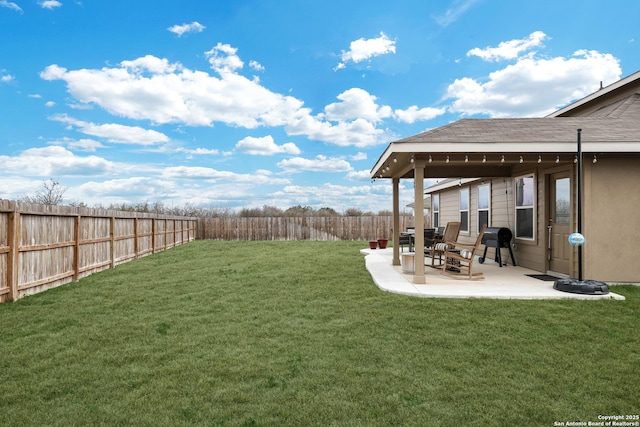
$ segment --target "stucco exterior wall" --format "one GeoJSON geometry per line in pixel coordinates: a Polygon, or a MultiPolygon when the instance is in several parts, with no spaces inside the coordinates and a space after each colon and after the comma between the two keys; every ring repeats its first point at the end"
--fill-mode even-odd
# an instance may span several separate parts
{"type": "Polygon", "coordinates": [[[597,164],[587,160],[583,165],[584,175],[583,232],[587,240],[583,248],[583,277],[588,279],[613,282],[634,283],[640,282],[640,262],[637,257],[640,238],[640,157],[632,156],[617,156],[610,154],[598,156],[597,164]]]}

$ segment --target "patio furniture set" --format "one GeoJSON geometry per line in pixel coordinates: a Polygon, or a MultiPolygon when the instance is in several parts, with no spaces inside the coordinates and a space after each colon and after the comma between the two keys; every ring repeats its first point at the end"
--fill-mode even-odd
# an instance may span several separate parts
{"type": "MultiPolygon", "coordinates": [[[[474,244],[458,242],[461,222],[449,222],[444,229],[426,229],[424,254],[431,259],[430,267],[442,270],[441,274],[457,278],[459,277],[471,280],[484,278],[482,272],[473,272],[473,264],[481,244],[484,236],[487,228],[485,224],[478,234],[474,244]]],[[[413,273],[414,253],[413,249],[415,232],[408,231],[400,235],[400,246],[409,244],[409,252],[402,254],[402,269],[404,273],[413,273]]],[[[486,255],[486,247],[485,252],[480,263],[484,262],[486,255]]],[[[500,259],[500,266],[502,266],[501,260],[496,254],[496,260],[500,259]]]]}

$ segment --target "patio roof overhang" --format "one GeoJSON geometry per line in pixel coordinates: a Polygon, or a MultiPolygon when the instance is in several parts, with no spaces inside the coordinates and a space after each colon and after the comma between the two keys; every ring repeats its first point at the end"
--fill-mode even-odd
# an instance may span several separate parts
{"type": "Polygon", "coordinates": [[[514,167],[523,163],[565,164],[574,162],[577,148],[577,129],[582,129],[582,150],[584,154],[627,153],[640,153],[640,124],[636,120],[604,118],[577,117],[573,118],[505,119],[464,119],[442,127],[390,143],[371,170],[371,179],[392,178],[409,179],[414,177],[414,162],[424,163],[424,178],[473,177],[495,177],[510,176],[514,167]]]}

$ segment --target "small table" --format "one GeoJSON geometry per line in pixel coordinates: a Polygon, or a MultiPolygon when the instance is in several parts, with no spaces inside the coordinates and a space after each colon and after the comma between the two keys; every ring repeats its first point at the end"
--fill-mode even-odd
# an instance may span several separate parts
{"type": "Polygon", "coordinates": [[[401,254],[402,256],[401,264],[402,268],[402,273],[407,274],[414,274],[415,272],[415,252],[407,252],[401,254]]]}

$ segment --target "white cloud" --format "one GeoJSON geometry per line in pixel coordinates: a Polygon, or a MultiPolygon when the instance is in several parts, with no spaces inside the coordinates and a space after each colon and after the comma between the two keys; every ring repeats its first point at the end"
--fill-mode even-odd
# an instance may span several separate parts
{"type": "Polygon", "coordinates": [[[419,108],[416,106],[412,106],[405,110],[397,109],[394,112],[394,113],[398,121],[411,124],[417,121],[423,121],[430,120],[446,113],[446,108],[430,108],[432,107],[419,108]]]}
{"type": "Polygon", "coordinates": [[[266,135],[268,136],[258,138],[249,136],[241,140],[236,144],[235,149],[241,152],[252,155],[271,155],[283,153],[297,155],[301,153],[300,149],[293,143],[288,143],[278,146],[271,135],[266,135]]]}
{"type": "Polygon", "coordinates": [[[182,65],[178,63],[172,64],[165,58],[160,59],[151,55],[147,55],[131,61],[126,60],[121,62],[122,67],[127,69],[137,75],[141,75],[145,70],[152,74],[167,74],[175,72],[182,69],[182,65]]]}
{"type": "Polygon", "coordinates": [[[271,196],[285,206],[290,206],[301,204],[319,207],[330,206],[337,210],[357,207],[374,212],[385,209],[391,210],[391,185],[386,184],[376,185],[346,186],[326,183],[326,184],[314,186],[304,186],[294,185],[286,186],[281,190],[274,193],[271,196]]]}
{"type": "Polygon", "coordinates": [[[230,73],[242,68],[245,65],[237,54],[237,49],[228,44],[218,43],[215,47],[204,53],[211,65],[212,69],[221,74],[226,73],[230,73]]]}
{"type": "Polygon", "coordinates": [[[47,101],[45,104],[45,106],[50,108],[51,107],[55,106],[57,104],[53,101],[47,101]]]}
{"type": "Polygon", "coordinates": [[[56,64],[49,65],[40,74],[41,78],[51,81],[60,80],[66,81],[68,92],[80,102],[76,106],[98,105],[113,115],[138,120],[150,120],[156,124],[179,123],[192,126],[211,126],[216,122],[251,129],[261,126],[282,126],[289,135],[304,135],[312,139],[342,146],[365,147],[385,143],[392,137],[386,130],[376,128],[376,123],[392,114],[390,106],[376,106],[375,98],[360,89],[346,91],[339,96],[341,102],[329,105],[325,112],[315,115],[298,99],[273,92],[261,85],[257,79],[250,79],[237,73],[243,66],[243,61],[237,56],[237,49],[229,45],[219,43],[205,54],[212,68],[220,77],[213,76],[205,72],[187,69],[180,64],[149,55],[129,61],[122,61],[119,66],[96,69],[68,70],[56,64]]]}
{"type": "Polygon", "coordinates": [[[155,201],[159,196],[163,196],[171,193],[175,188],[174,182],[159,180],[154,177],[128,177],[108,180],[100,182],[91,181],[81,184],[75,190],[80,196],[81,200],[95,200],[104,205],[108,205],[114,203],[137,203],[151,199],[155,201]]]}
{"type": "Polygon", "coordinates": [[[43,0],[38,3],[42,8],[53,10],[52,9],[63,6],[61,2],[57,0],[43,0]]]}
{"type": "Polygon", "coordinates": [[[601,81],[606,84],[619,80],[622,73],[618,59],[611,55],[593,51],[579,50],[570,57],[540,58],[531,55],[518,59],[516,63],[489,74],[488,80],[483,82],[470,78],[456,79],[447,89],[446,97],[454,100],[450,107],[450,112],[472,115],[480,114],[492,117],[536,117],[543,116],[575,100],[585,96],[597,90],[601,81]]]}
{"type": "Polygon", "coordinates": [[[384,119],[392,116],[392,109],[388,106],[380,106],[375,102],[377,98],[361,88],[351,88],[336,97],[343,102],[329,104],[325,108],[325,116],[328,120],[337,121],[345,121],[360,118],[368,121],[372,123],[377,123],[384,119]]]}
{"type": "Polygon", "coordinates": [[[357,63],[368,60],[374,57],[396,52],[395,41],[391,40],[382,32],[380,32],[380,37],[376,38],[368,39],[361,38],[350,43],[350,48],[347,52],[343,50],[341,56],[342,62],[335,67],[335,70],[345,68],[347,62],[357,63]]]}
{"type": "Polygon", "coordinates": [[[86,152],[95,152],[99,148],[106,148],[101,142],[91,139],[86,139],[74,140],[66,137],[61,140],[52,142],[51,144],[56,145],[62,145],[68,147],[69,149],[73,149],[86,152]]]}
{"type": "Polygon", "coordinates": [[[369,180],[371,179],[370,172],[369,170],[363,170],[359,171],[352,171],[347,174],[347,180],[354,181],[362,181],[369,180]]]}
{"type": "Polygon", "coordinates": [[[548,37],[543,31],[535,31],[528,36],[528,38],[508,41],[499,43],[498,47],[488,47],[484,49],[478,48],[471,49],[467,52],[467,56],[476,56],[486,61],[497,61],[505,59],[514,59],[519,57],[521,53],[529,50],[535,47],[541,46],[544,40],[548,39],[548,37]]]}
{"type": "Polygon", "coordinates": [[[271,173],[261,170],[253,174],[241,174],[229,171],[222,171],[206,167],[199,167],[178,166],[165,168],[161,175],[165,179],[178,179],[201,180],[206,180],[210,182],[225,181],[235,183],[244,183],[257,185],[260,184],[274,184],[285,185],[291,182],[290,180],[277,177],[273,177],[271,173]]]}
{"type": "Polygon", "coordinates": [[[137,126],[128,126],[117,124],[106,124],[98,125],[93,123],[77,120],[66,115],[62,114],[51,117],[52,120],[68,124],[79,128],[78,130],[82,133],[106,139],[108,142],[130,144],[151,145],[159,143],[164,143],[169,141],[169,137],[162,133],[154,130],[144,129],[137,126]]]}
{"type": "Polygon", "coordinates": [[[18,12],[23,13],[23,11],[19,5],[13,2],[11,2],[7,0],[0,0],[0,7],[3,7],[11,9],[18,12]]]}
{"type": "Polygon", "coordinates": [[[265,67],[256,61],[255,60],[251,60],[249,63],[250,68],[251,68],[257,71],[264,71],[265,69],[265,67]]]}
{"type": "Polygon", "coordinates": [[[69,176],[90,176],[116,172],[116,164],[96,156],[79,157],[74,154],[63,147],[59,146],[50,146],[42,148],[33,148],[23,151],[17,157],[0,156],[0,170],[7,174],[18,174],[24,176],[56,177],[69,176]]]}
{"type": "Polygon", "coordinates": [[[309,159],[297,157],[280,161],[277,166],[289,172],[311,171],[316,172],[347,172],[353,170],[350,164],[346,160],[339,158],[328,158],[322,155],[318,155],[313,159],[309,159]]]}
{"type": "Polygon", "coordinates": [[[217,155],[219,154],[219,150],[215,149],[199,148],[193,149],[188,149],[181,147],[175,150],[178,152],[181,152],[186,153],[192,155],[217,155]]]}
{"type": "Polygon", "coordinates": [[[0,82],[5,83],[9,83],[15,80],[14,76],[10,75],[6,74],[8,75],[2,75],[0,78],[0,82]]]}
{"type": "Polygon", "coordinates": [[[363,152],[359,152],[354,155],[350,156],[350,159],[354,161],[358,161],[365,160],[368,158],[367,154],[363,152]]]}
{"type": "Polygon", "coordinates": [[[168,31],[172,32],[176,34],[180,37],[186,33],[198,33],[203,31],[206,27],[196,21],[191,23],[187,23],[180,25],[174,25],[168,28],[168,31]]]}
{"type": "Polygon", "coordinates": [[[478,0],[454,0],[451,7],[447,10],[444,14],[432,17],[440,26],[445,27],[458,20],[460,16],[468,10],[478,0]]]}

